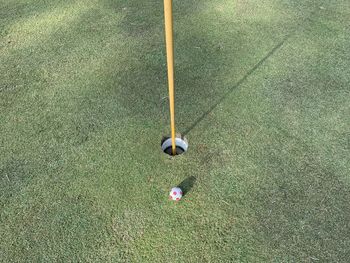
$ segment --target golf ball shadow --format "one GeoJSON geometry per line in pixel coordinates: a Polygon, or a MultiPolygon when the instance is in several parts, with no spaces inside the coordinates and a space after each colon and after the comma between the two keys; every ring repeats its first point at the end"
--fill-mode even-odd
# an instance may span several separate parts
{"type": "Polygon", "coordinates": [[[192,176],[188,177],[184,180],[178,185],[176,186],[182,190],[182,197],[186,195],[189,191],[190,192],[194,185],[196,181],[196,177],[192,176]]]}

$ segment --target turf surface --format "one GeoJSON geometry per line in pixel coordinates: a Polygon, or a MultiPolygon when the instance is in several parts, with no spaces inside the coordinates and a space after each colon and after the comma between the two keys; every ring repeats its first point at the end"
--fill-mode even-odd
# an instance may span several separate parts
{"type": "Polygon", "coordinates": [[[348,262],[350,255],[350,37],[350,4],[348,0],[269,0],[251,1],[233,0],[174,1],[176,72],[176,113],[178,132],[185,133],[191,145],[187,153],[172,159],[160,151],[161,137],[170,133],[166,81],[162,1],[80,0],[0,0],[0,261],[5,262],[243,262],[348,262]],[[189,190],[181,202],[176,204],[167,200],[168,190],[181,183],[189,190]]]}

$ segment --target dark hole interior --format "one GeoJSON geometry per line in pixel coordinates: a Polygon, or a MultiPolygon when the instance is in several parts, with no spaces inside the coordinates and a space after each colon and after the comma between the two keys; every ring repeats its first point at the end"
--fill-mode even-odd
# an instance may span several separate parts
{"type": "MultiPolygon", "coordinates": [[[[174,155],[179,155],[183,153],[184,151],[184,149],[182,147],[176,146],[176,154],[174,155]]],[[[172,156],[172,147],[171,146],[167,147],[164,151],[164,153],[165,153],[172,156]]]]}

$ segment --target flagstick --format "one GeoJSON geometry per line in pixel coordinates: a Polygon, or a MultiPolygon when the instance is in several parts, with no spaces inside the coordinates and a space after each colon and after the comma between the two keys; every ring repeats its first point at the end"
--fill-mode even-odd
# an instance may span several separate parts
{"type": "Polygon", "coordinates": [[[172,155],[176,155],[175,132],[175,110],[174,87],[174,59],[173,36],[173,28],[172,5],[172,0],[164,0],[164,6],[165,28],[166,43],[167,61],[168,78],[169,98],[170,111],[171,127],[172,151],[172,155]]]}

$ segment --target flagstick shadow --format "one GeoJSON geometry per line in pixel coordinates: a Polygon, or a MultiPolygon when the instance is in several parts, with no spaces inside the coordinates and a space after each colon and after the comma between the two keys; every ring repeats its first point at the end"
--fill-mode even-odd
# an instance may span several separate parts
{"type": "Polygon", "coordinates": [[[206,111],[196,120],[195,120],[193,124],[185,130],[182,134],[184,136],[186,135],[192,130],[209,114],[222,102],[226,99],[228,95],[229,95],[245,81],[251,75],[270,57],[278,50],[282,47],[285,42],[290,38],[292,34],[288,34],[284,39],[275,46],[252,68],[230,89],[221,97],[206,111]]]}

